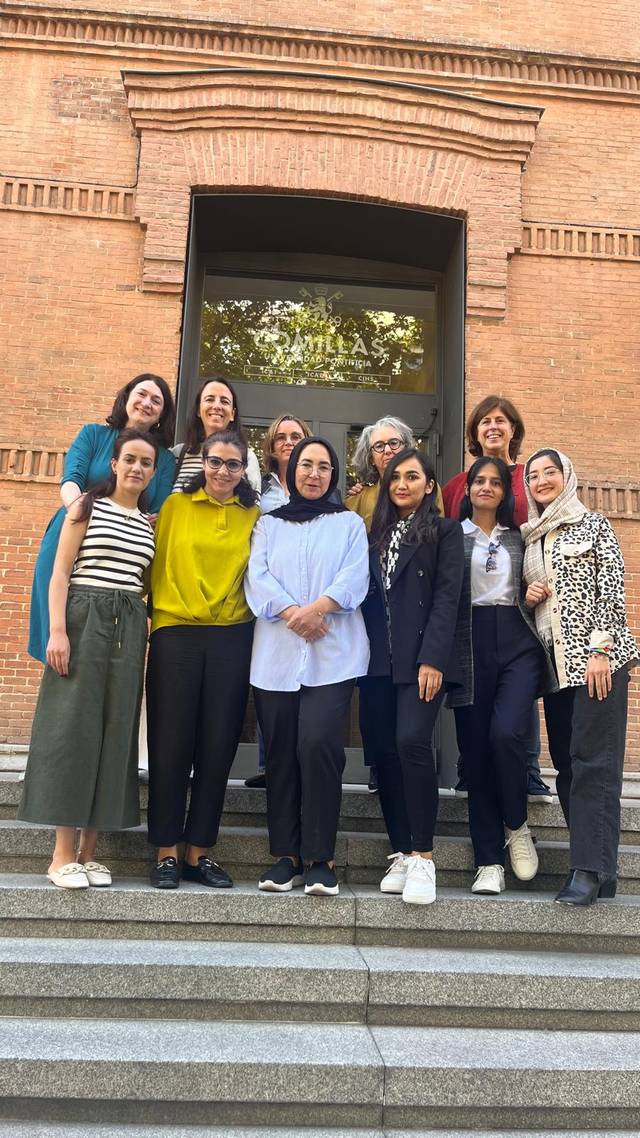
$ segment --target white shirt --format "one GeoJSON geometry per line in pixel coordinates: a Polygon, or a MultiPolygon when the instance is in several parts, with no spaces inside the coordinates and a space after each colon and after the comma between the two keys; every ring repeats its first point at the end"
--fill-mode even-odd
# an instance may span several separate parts
{"type": "Polygon", "coordinates": [[[289,500],[289,495],[287,490],[282,484],[278,476],[275,472],[270,472],[264,481],[259,505],[262,513],[269,513],[283,505],[287,504],[289,500]]]}
{"type": "Polygon", "coordinates": [[[340,513],[326,514],[307,522],[297,523],[263,514],[253,531],[251,553],[245,581],[246,598],[257,619],[254,635],[250,679],[253,686],[272,691],[297,691],[302,686],[320,686],[366,675],[369,661],[369,644],[360,607],[368,591],[369,579],[368,539],[362,518],[350,511],[340,513]],[[329,632],[321,639],[310,644],[291,630],[277,615],[292,604],[303,606],[325,595],[340,604],[340,611],[325,616],[329,632]]]}
{"type": "Polygon", "coordinates": [[[472,605],[501,605],[510,606],[517,603],[518,584],[513,579],[513,572],[511,558],[507,550],[499,544],[501,535],[508,528],[497,524],[489,536],[468,518],[461,523],[464,534],[475,534],[475,541],[471,561],[471,589],[472,605]],[[493,558],[497,568],[487,571],[486,567],[489,556],[489,542],[499,546],[493,558]]]}

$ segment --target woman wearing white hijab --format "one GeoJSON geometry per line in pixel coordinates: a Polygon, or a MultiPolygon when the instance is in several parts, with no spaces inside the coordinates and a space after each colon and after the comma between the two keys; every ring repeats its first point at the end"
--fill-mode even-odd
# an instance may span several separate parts
{"type": "Polygon", "coordinates": [[[623,558],[610,522],[601,514],[589,512],[577,497],[577,478],[570,459],[554,449],[540,449],[529,458],[524,469],[530,519],[520,528],[525,542],[524,575],[528,586],[524,603],[535,612],[537,631],[553,657],[560,690],[543,698],[551,758],[558,773],[557,790],[570,834],[570,874],[555,901],[572,905],[590,905],[599,897],[615,897],[620,821],[620,799],[625,745],[629,669],[640,663],[638,649],[626,621],[623,558]]]}

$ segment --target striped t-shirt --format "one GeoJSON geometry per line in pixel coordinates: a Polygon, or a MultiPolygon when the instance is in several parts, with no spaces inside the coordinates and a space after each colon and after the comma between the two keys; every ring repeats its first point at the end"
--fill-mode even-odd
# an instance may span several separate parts
{"type": "Polygon", "coordinates": [[[95,501],[85,536],[80,547],[70,578],[70,585],[77,585],[116,589],[142,594],[144,572],[151,563],[154,553],[154,539],[152,526],[138,508],[129,512],[105,497],[95,501]]]}

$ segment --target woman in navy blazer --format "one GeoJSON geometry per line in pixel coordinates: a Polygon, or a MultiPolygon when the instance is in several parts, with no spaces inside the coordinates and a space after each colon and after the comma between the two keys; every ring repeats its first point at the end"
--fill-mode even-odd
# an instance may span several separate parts
{"type": "Polygon", "coordinates": [[[433,465],[423,453],[411,447],[394,456],[383,476],[370,536],[370,592],[362,607],[371,647],[369,673],[359,681],[361,706],[360,723],[364,746],[378,770],[380,800],[392,848],[391,864],[380,885],[383,893],[401,893],[407,903],[427,904],[435,900],[435,871],[432,854],[439,791],[430,739],[446,688],[459,682],[451,658],[464,563],[462,528],[457,521],[439,518],[436,506],[437,487],[433,465]]]}

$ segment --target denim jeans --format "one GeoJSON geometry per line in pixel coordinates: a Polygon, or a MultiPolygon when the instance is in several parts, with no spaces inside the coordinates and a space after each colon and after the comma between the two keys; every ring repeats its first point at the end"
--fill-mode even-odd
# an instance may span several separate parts
{"type": "Polygon", "coordinates": [[[620,804],[625,746],[629,674],[624,667],[613,674],[611,691],[604,701],[589,697],[586,685],[564,689],[544,697],[545,717],[552,761],[558,773],[556,787],[570,835],[570,868],[616,876],[620,825],[620,804]]]}

